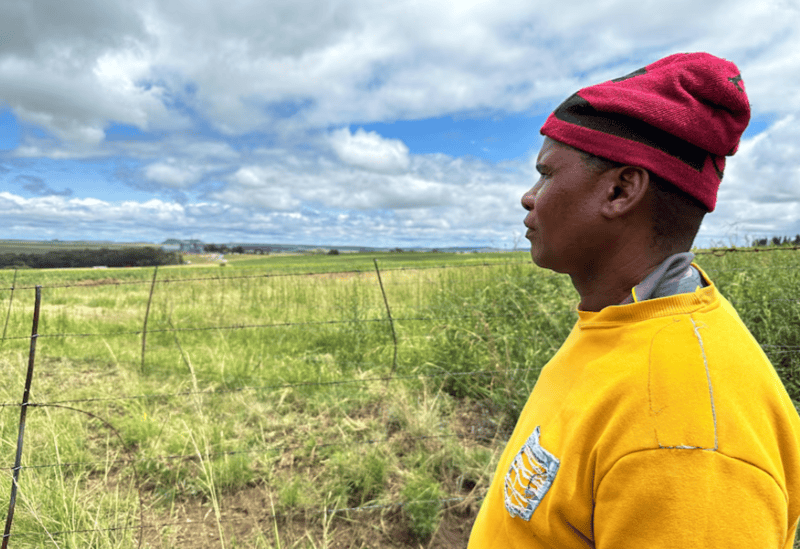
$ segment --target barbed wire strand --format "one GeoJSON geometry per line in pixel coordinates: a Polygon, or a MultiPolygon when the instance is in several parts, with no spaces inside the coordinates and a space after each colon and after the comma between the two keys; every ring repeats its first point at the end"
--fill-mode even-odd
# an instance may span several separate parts
{"type": "Polygon", "coordinates": [[[738,248],[734,247],[724,248],[720,248],[709,250],[693,252],[697,255],[708,255],[723,256],[729,253],[758,253],[762,252],[785,251],[800,250],[800,246],[773,246],[775,247],[760,248],[756,247],[750,248],[738,248]]]}
{"type": "MultiPolygon", "coordinates": [[[[195,453],[193,454],[183,454],[161,455],[125,459],[121,458],[111,460],[76,462],[61,462],[20,466],[19,470],[34,470],[43,469],[103,466],[149,463],[153,461],[161,461],[196,462],[202,458],[195,453]]],[[[367,439],[351,441],[337,441],[315,444],[314,449],[341,447],[345,446],[349,447],[379,445],[386,443],[404,443],[427,440],[440,439],[472,439],[467,434],[454,434],[429,435],[399,438],[389,436],[382,439],[367,439]]],[[[261,448],[253,448],[242,450],[232,450],[209,452],[202,457],[213,458],[229,456],[258,454],[285,453],[306,448],[306,444],[296,444],[296,445],[261,448]]],[[[104,423],[113,430],[112,426],[97,416],[91,415],[104,423]]],[[[14,468],[0,468],[0,470],[11,470],[14,468]]],[[[82,410],[73,409],[80,412],[88,413],[82,410]]],[[[70,409],[70,407],[58,406],[62,408],[70,409]]],[[[474,440],[485,438],[481,437],[474,440]]]]}
{"type": "MultiPolygon", "coordinates": [[[[88,529],[59,531],[51,532],[47,531],[37,532],[22,532],[11,534],[15,537],[27,537],[47,535],[56,536],[78,533],[94,533],[139,530],[159,529],[170,526],[182,526],[202,524],[212,526],[218,523],[225,524],[233,524],[253,520],[252,516],[247,518],[219,519],[208,523],[204,520],[187,522],[183,521],[174,521],[148,525],[115,527],[100,529],[88,529]]],[[[325,510],[326,515],[332,515],[349,512],[367,512],[381,509],[400,508],[419,503],[439,503],[444,504],[469,501],[473,499],[478,503],[485,498],[486,492],[477,496],[473,496],[474,488],[470,493],[464,496],[454,496],[440,499],[418,500],[409,501],[371,504],[358,507],[337,508],[325,510]]],[[[273,513],[264,515],[259,519],[255,519],[259,522],[290,517],[289,513],[273,513]]]]}
{"type": "MultiPolygon", "coordinates": [[[[80,399],[47,403],[34,403],[28,402],[17,406],[39,407],[55,407],[83,413],[102,422],[117,435],[125,448],[124,440],[112,425],[96,415],[64,404],[68,402],[88,402],[102,400],[119,400],[137,398],[162,398],[168,396],[178,396],[202,393],[218,394],[224,392],[236,392],[246,390],[261,390],[278,387],[295,387],[313,385],[338,385],[346,383],[367,383],[373,380],[401,379],[415,377],[419,379],[420,375],[394,376],[375,378],[371,380],[342,380],[331,382],[309,382],[260,387],[239,387],[231,389],[203,391],[195,391],[157,395],[140,395],[127,397],[80,399]]],[[[299,323],[282,323],[263,325],[245,325],[181,328],[154,330],[150,332],[171,332],[260,328],[284,326],[310,326],[324,324],[337,324],[355,321],[338,321],[309,322],[299,323]]],[[[276,276],[322,276],[336,274],[368,273],[368,271],[355,270],[335,273],[279,273],[231,277],[212,277],[173,279],[164,279],[158,283],[180,283],[204,280],[213,280],[218,281],[232,279],[257,278],[266,278],[276,276]]],[[[140,525],[136,527],[124,527],[51,532],[44,532],[50,535],[60,535],[70,533],[93,532],[105,532],[130,529],[143,529],[166,526],[171,524],[149,525],[144,524],[142,498],[137,475],[134,466],[135,483],[139,492],[140,506],[140,525]]],[[[17,472],[22,469],[86,466],[86,465],[128,463],[133,465],[144,460],[129,459],[98,462],[68,463],[28,466],[23,467],[18,464],[10,470],[17,472]]],[[[130,284],[142,284],[148,281],[103,281],[95,283],[66,284],[49,286],[25,286],[17,287],[14,282],[9,290],[35,288],[39,291],[42,287],[56,288],[130,284]]],[[[375,504],[366,506],[327,510],[329,514],[338,512],[361,511],[391,507],[401,507],[410,502],[397,502],[385,504],[375,504]]],[[[696,255],[711,254],[718,256],[733,252],[756,252],[763,251],[796,250],[800,247],[784,248],[757,249],[746,250],[734,248],[697,252],[696,255]]],[[[267,449],[254,449],[235,451],[208,453],[206,457],[258,452],[291,451],[303,447],[299,446],[267,449]]],[[[439,268],[490,267],[501,265],[497,263],[480,264],[413,267],[405,267],[391,270],[423,270],[439,268]]],[[[76,337],[122,335],[125,331],[106,334],[101,333],[85,334],[42,334],[42,337],[76,337]]],[[[377,444],[391,441],[392,437],[378,440],[371,440],[325,443],[317,447],[332,446],[338,444],[377,444]]],[[[433,375],[429,374],[424,377],[440,377],[444,375],[486,375],[494,372],[480,371],[459,373],[444,372],[433,375]]],[[[465,435],[454,435],[434,435],[402,439],[402,442],[435,438],[454,437],[465,438],[465,435]]],[[[197,455],[158,456],[144,459],[198,459],[197,455]]],[[[453,317],[432,318],[396,319],[407,321],[424,321],[448,319],[453,317]]],[[[464,497],[437,499],[439,503],[463,501],[464,497]]],[[[789,353],[788,349],[797,350],[795,346],[765,345],[761,347],[786,349],[789,353]]],[[[387,319],[360,319],[355,322],[381,322],[387,319]]],[[[23,533],[14,533],[13,536],[40,535],[44,533],[23,533]]],[[[140,331],[127,332],[129,334],[146,335],[146,327],[140,331]]],[[[4,537],[4,546],[11,535],[8,531],[4,537]]],[[[151,293],[156,281],[154,276],[151,285],[151,293]]],[[[522,262],[509,263],[517,265],[528,264],[522,262]]],[[[799,301],[791,299],[782,299],[777,301],[799,301]]],[[[13,404],[0,404],[1,408],[13,404]]],[[[216,522],[233,522],[228,519],[216,522]]],[[[139,547],[143,538],[139,536],[139,547]]],[[[739,271],[747,269],[730,269],[739,271]]],[[[7,339],[24,339],[11,337],[7,339]]]]}
{"type": "MultiPolygon", "coordinates": [[[[263,386],[248,386],[220,389],[213,389],[197,391],[184,391],[173,393],[160,393],[111,397],[96,397],[48,402],[39,404],[33,403],[28,405],[73,404],[91,402],[108,402],[129,400],[158,399],[182,396],[205,395],[215,395],[249,391],[264,391],[292,389],[301,387],[330,386],[376,382],[397,381],[409,379],[431,379],[443,377],[451,377],[508,374],[515,374],[519,372],[527,372],[538,371],[540,368],[519,368],[504,370],[483,370],[464,372],[454,372],[446,371],[421,374],[411,374],[396,376],[385,376],[362,379],[350,379],[327,381],[287,383],[263,386]]],[[[2,403],[0,407],[18,407],[20,403],[2,403]]]]}
{"type": "MultiPolygon", "coordinates": [[[[372,275],[375,271],[362,269],[352,270],[304,272],[294,273],[289,272],[277,273],[265,273],[254,275],[217,276],[158,279],[157,284],[164,284],[203,281],[214,281],[218,282],[232,280],[298,277],[330,277],[336,275],[356,275],[361,274],[372,275]]],[[[75,283],[69,283],[46,285],[40,285],[44,289],[83,287],[114,286],[135,285],[149,284],[149,280],[142,279],[136,280],[126,280],[88,279],[75,283]]],[[[410,267],[398,267],[386,269],[382,272],[433,270],[440,269],[453,269],[504,266],[515,265],[527,265],[531,263],[518,261],[519,262],[495,262],[473,263],[454,265],[441,265],[410,267]]],[[[20,286],[15,289],[32,289],[36,286],[20,286]]],[[[13,286],[9,288],[0,288],[0,290],[14,290],[13,286]]]]}
{"type": "MultiPolygon", "coordinates": [[[[319,321],[293,322],[284,322],[265,324],[240,324],[212,326],[176,327],[153,329],[146,330],[148,334],[161,333],[224,330],[256,329],[330,325],[368,323],[387,323],[391,321],[387,318],[370,318],[366,319],[350,319],[319,321]]],[[[144,330],[132,330],[128,331],[103,332],[71,333],[66,332],[50,334],[44,333],[40,334],[39,338],[101,337],[106,337],[128,335],[142,335],[144,330]]],[[[444,320],[461,320],[474,317],[474,315],[461,315],[459,316],[424,317],[408,317],[394,318],[393,321],[402,322],[426,322],[444,320]]],[[[577,315],[574,310],[552,312],[530,311],[527,316],[544,316],[577,315]]],[[[506,314],[504,315],[484,315],[483,318],[517,318],[517,314],[506,314]]],[[[6,338],[10,340],[29,339],[24,336],[14,336],[6,338]]]]}
{"type": "MultiPolygon", "coordinates": [[[[261,324],[242,324],[207,326],[177,327],[151,329],[125,330],[110,332],[88,332],[84,333],[72,332],[53,333],[53,334],[44,333],[38,334],[40,338],[102,337],[122,336],[129,335],[143,336],[148,333],[167,333],[201,331],[257,329],[293,327],[367,323],[422,322],[426,322],[446,320],[461,320],[474,317],[474,315],[461,315],[459,316],[446,316],[383,318],[330,320],[324,321],[284,322],[261,324]]],[[[800,298],[777,298],[768,300],[729,300],[734,305],[745,303],[768,303],[791,302],[800,303],[800,298]]],[[[544,316],[577,315],[576,311],[571,309],[564,311],[531,311],[526,313],[527,316],[544,316]]],[[[518,314],[485,315],[482,317],[488,319],[503,318],[517,318],[518,314]]],[[[5,340],[27,340],[29,336],[9,336],[5,340]]]]}
{"type": "MultiPolygon", "coordinates": [[[[416,373],[401,375],[391,375],[368,378],[355,379],[351,378],[327,381],[308,381],[257,386],[245,386],[211,389],[196,391],[182,391],[170,393],[160,393],[106,397],[95,397],[54,401],[39,403],[30,403],[29,406],[39,406],[63,404],[73,404],[95,402],[110,402],[132,400],[155,400],[198,395],[221,395],[241,392],[278,391],[298,388],[336,386],[354,384],[363,384],[417,379],[421,380],[448,377],[508,375],[538,371],[538,368],[525,368],[482,370],[475,370],[464,372],[447,371],[416,373]]],[[[760,346],[767,352],[777,354],[795,354],[800,353],[800,346],[792,345],[783,345],[765,344],[760,346]]],[[[22,406],[18,403],[0,403],[0,408],[22,406]]],[[[371,366],[381,367],[386,366],[372,362],[371,366]]]]}
{"type": "MultiPolygon", "coordinates": [[[[326,276],[339,275],[373,274],[373,271],[365,269],[353,269],[353,270],[289,273],[265,273],[254,275],[196,277],[163,279],[156,282],[160,284],[179,283],[195,281],[219,281],[243,279],[326,276]]],[[[408,267],[397,267],[386,269],[382,272],[407,271],[415,271],[503,266],[530,265],[530,261],[510,261],[506,262],[493,262],[471,263],[455,265],[431,265],[408,267]]],[[[44,289],[96,286],[104,286],[139,285],[146,284],[150,281],[144,279],[136,280],[101,280],[87,280],[76,283],[41,285],[44,289]]],[[[692,252],[696,255],[713,255],[719,257],[731,253],[761,253],[779,251],[789,251],[800,250],[800,246],[782,247],[750,248],[722,248],[692,252]]],[[[15,289],[33,289],[35,286],[21,286],[15,289]]],[[[15,290],[13,283],[11,288],[0,288],[0,290],[15,290]]],[[[764,267],[764,269],[779,269],[783,267],[764,267]]]]}

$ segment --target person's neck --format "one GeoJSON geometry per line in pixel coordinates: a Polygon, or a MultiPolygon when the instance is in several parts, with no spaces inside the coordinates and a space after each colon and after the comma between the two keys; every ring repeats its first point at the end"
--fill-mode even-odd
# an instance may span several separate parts
{"type": "Polygon", "coordinates": [[[628,296],[632,288],[638,284],[670,255],[656,256],[641,253],[635,254],[621,250],[601,263],[597,262],[583,272],[570,274],[573,284],[581,298],[579,309],[584,311],[597,312],[608,306],[619,304],[628,296]]]}

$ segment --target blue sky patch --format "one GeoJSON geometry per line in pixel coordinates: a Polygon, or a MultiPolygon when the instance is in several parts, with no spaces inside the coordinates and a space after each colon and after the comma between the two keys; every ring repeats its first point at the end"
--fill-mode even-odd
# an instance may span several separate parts
{"type": "Polygon", "coordinates": [[[353,131],[360,126],[366,131],[374,131],[385,138],[401,139],[407,146],[412,154],[422,154],[443,153],[454,157],[473,156],[493,162],[525,158],[540,147],[542,140],[539,131],[547,116],[526,117],[528,116],[503,114],[484,118],[456,118],[449,116],[409,121],[398,121],[390,123],[375,123],[350,127],[353,131]]]}
{"type": "Polygon", "coordinates": [[[19,145],[20,139],[20,130],[16,118],[10,109],[6,109],[4,110],[0,110],[0,150],[13,150],[19,145]]]}

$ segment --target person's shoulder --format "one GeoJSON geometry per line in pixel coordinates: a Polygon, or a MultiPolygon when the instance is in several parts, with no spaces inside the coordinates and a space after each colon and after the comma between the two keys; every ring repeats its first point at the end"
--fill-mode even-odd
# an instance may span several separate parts
{"type": "Polygon", "coordinates": [[[673,318],[652,336],[647,365],[649,414],[653,423],[657,446],[665,447],[715,448],[715,424],[708,365],[708,357],[699,334],[700,324],[690,315],[680,315],[673,318]]]}

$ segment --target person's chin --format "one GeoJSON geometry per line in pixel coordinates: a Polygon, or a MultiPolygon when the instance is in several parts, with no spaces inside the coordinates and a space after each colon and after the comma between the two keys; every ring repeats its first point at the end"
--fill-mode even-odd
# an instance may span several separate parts
{"type": "Polygon", "coordinates": [[[560,269],[558,261],[553,256],[548,256],[545,250],[533,243],[532,243],[530,252],[533,263],[540,268],[551,270],[555,272],[566,272],[560,269]]]}
{"type": "Polygon", "coordinates": [[[538,266],[544,268],[551,268],[547,265],[551,263],[546,260],[546,251],[544,248],[542,240],[538,237],[540,236],[536,231],[530,230],[526,236],[530,241],[530,253],[533,263],[538,266]]]}
{"type": "Polygon", "coordinates": [[[540,267],[547,268],[544,264],[542,252],[539,246],[534,242],[532,242],[530,252],[531,258],[533,263],[540,267]]]}

